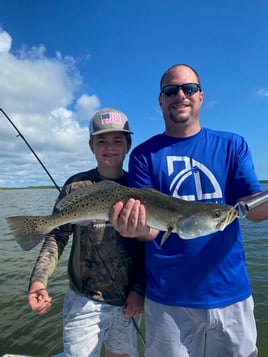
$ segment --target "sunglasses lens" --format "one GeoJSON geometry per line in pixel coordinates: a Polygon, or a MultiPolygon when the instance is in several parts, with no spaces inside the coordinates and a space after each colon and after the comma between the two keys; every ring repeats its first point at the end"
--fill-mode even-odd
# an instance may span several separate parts
{"type": "Polygon", "coordinates": [[[172,96],[176,96],[178,92],[179,89],[177,85],[169,85],[162,88],[162,93],[164,93],[167,97],[172,96]]]}
{"type": "Polygon", "coordinates": [[[199,86],[197,84],[193,83],[188,83],[190,84],[186,84],[182,85],[182,89],[185,95],[191,95],[195,93],[199,90],[199,86]]]}
{"type": "Polygon", "coordinates": [[[197,92],[197,91],[201,90],[199,85],[195,83],[185,83],[187,84],[179,85],[168,85],[162,88],[161,92],[163,93],[168,97],[177,95],[180,88],[181,88],[185,95],[190,96],[197,92]]]}

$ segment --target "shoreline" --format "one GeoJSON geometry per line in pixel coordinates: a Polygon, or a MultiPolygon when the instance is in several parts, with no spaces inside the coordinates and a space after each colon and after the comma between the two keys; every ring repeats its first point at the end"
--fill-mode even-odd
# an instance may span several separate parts
{"type": "MultiPolygon", "coordinates": [[[[47,185],[49,186],[34,186],[18,187],[0,187],[0,190],[12,190],[29,189],[57,189],[56,187],[52,185],[47,185]]],[[[268,180],[260,180],[258,181],[262,184],[267,184],[268,182],[268,180]]]]}

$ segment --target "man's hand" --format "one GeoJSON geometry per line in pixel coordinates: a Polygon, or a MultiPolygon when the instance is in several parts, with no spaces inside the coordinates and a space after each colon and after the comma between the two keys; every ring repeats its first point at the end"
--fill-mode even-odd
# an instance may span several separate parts
{"type": "Polygon", "coordinates": [[[121,202],[117,202],[111,209],[109,219],[113,226],[115,230],[119,232],[122,236],[127,237],[132,237],[140,239],[148,240],[152,240],[155,236],[152,239],[150,236],[151,229],[146,223],[146,211],[144,205],[138,200],[130,198],[125,205],[121,202]]]}

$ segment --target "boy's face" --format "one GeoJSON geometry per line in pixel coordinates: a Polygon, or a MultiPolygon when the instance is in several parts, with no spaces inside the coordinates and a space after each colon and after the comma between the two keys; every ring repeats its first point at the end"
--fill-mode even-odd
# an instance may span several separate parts
{"type": "Polygon", "coordinates": [[[96,158],[98,166],[109,168],[108,167],[114,168],[117,167],[122,167],[125,156],[131,146],[127,142],[126,136],[124,132],[116,131],[114,132],[110,132],[103,134],[96,135],[91,137],[90,142],[90,147],[96,158]]]}

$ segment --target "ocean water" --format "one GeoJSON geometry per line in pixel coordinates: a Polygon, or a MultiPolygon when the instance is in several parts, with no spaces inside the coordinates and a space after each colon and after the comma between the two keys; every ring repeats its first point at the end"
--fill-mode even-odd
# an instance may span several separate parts
{"type": "MultiPolygon", "coordinates": [[[[68,284],[66,271],[69,252],[71,244],[67,246],[52,277],[50,278],[48,288],[53,300],[53,306],[50,312],[44,315],[39,315],[29,310],[26,299],[29,278],[40,249],[41,245],[28,252],[22,251],[12,236],[4,218],[13,215],[28,215],[50,214],[58,193],[57,189],[21,189],[19,190],[0,190],[0,224],[1,228],[0,249],[1,256],[0,267],[0,356],[5,353],[24,354],[48,357],[62,351],[62,319],[61,312],[64,294],[68,284]]],[[[259,357],[268,357],[268,221],[257,224],[252,223],[245,219],[241,219],[247,263],[255,304],[255,313],[257,324],[259,357]]],[[[268,189],[268,184],[263,188],[268,189]]]]}

